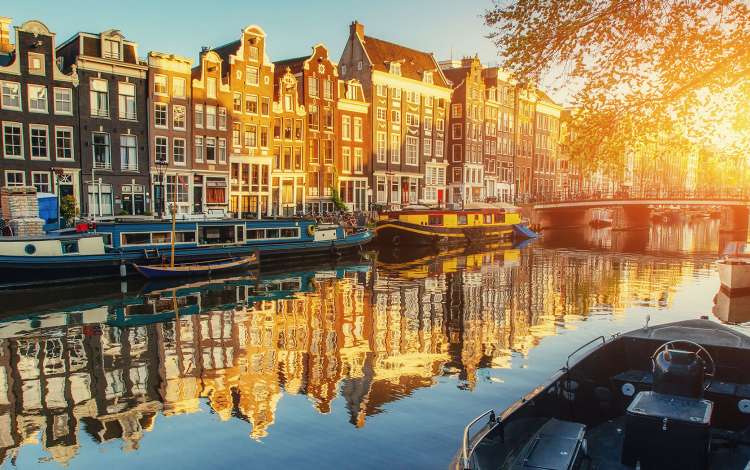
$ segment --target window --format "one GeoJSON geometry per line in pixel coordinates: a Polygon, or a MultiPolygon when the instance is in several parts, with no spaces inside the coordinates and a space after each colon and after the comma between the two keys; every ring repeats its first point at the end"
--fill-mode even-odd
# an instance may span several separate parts
{"type": "Polygon", "coordinates": [[[424,72],[423,81],[428,84],[433,84],[433,72],[429,71],[425,71],[427,72],[424,72]]]}
{"type": "Polygon", "coordinates": [[[325,127],[329,130],[333,128],[333,114],[332,110],[328,109],[324,109],[324,121],[325,127]]]}
{"type": "Polygon", "coordinates": [[[45,59],[44,55],[39,53],[29,52],[28,55],[28,70],[30,74],[37,75],[45,75],[45,59]]]}
{"type": "Polygon", "coordinates": [[[400,135],[396,134],[391,134],[391,163],[400,163],[401,148],[401,144],[400,135]]]}
{"type": "Polygon", "coordinates": [[[333,142],[330,140],[324,140],[323,143],[323,150],[324,164],[330,165],[333,164],[334,157],[333,152],[333,142]]]}
{"type": "Polygon", "coordinates": [[[206,83],[207,84],[206,91],[206,96],[211,99],[215,99],[217,96],[217,82],[215,77],[208,77],[206,83]]]}
{"type": "Polygon", "coordinates": [[[173,128],[176,129],[184,130],[186,125],[186,109],[184,105],[173,105],[173,128]]]}
{"type": "Polygon", "coordinates": [[[347,115],[343,115],[345,116],[342,116],[342,140],[347,140],[347,141],[351,139],[351,117],[347,115]]]}
{"type": "Polygon", "coordinates": [[[3,110],[21,110],[20,84],[14,82],[2,81],[2,98],[0,102],[3,110]]]}
{"type": "Polygon", "coordinates": [[[251,114],[258,114],[258,99],[257,95],[253,95],[247,94],[249,95],[245,95],[245,112],[251,114]]]}
{"type": "Polygon", "coordinates": [[[206,161],[209,163],[214,163],[216,160],[216,139],[212,137],[207,137],[205,142],[206,144],[206,161]]]}
{"type": "Polygon", "coordinates": [[[443,156],[443,144],[442,140],[437,140],[437,138],[434,142],[434,156],[437,158],[442,158],[443,156]]]}
{"type": "Polygon", "coordinates": [[[185,139],[181,138],[173,138],[173,162],[178,165],[185,165],[186,161],[185,146],[185,139]]]}
{"type": "Polygon", "coordinates": [[[344,76],[346,75],[347,68],[346,64],[341,64],[340,71],[341,69],[341,75],[344,76]]]}
{"type": "Polygon", "coordinates": [[[121,55],[120,52],[120,42],[115,40],[109,39],[103,39],[103,46],[102,57],[112,59],[119,60],[121,55]]]}
{"type": "Polygon", "coordinates": [[[394,62],[390,62],[389,67],[389,72],[395,75],[401,75],[401,64],[398,62],[392,61],[394,62]]]}
{"type": "Polygon", "coordinates": [[[401,122],[401,115],[400,111],[396,110],[392,110],[391,113],[391,119],[392,123],[397,124],[401,122]]]}
{"type": "Polygon", "coordinates": [[[376,176],[376,190],[377,194],[376,199],[378,203],[385,203],[387,200],[386,185],[386,181],[385,176],[376,176]]]}
{"type": "Polygon", "coordinates": [[[63,114],[70,115],[73,113],[72,100],[72,90],[69,88],[54,88],[54,110],[56,114],[63,114]]]}
{"type": "Polygon", "coordinates": [[[5,170],[5,185],[9,187],[14,186],[25,186],[25,174],[23,171],[15,170],[5,170]]]}
{"type": "Polygon", "coordinates": [[[159,95],[164,95],[164,96],[168,95],[167,76],[159,74],[155,74],[154,77],[154,94],[159,95]]]}
{"type": "Polygon", "coordinates": [[[312,76],[308,78],[308,92],[309,96],[314,97],[318,97],[319,95],[319,87],[318,78],[312,76]]]}
{"type": "Polygon", "coordinates": [[[424,106],[428,108],[432,108],[434,104],[434,98],[431,96],[426,96],[425,99],[424,106]]]}
{"type": "Polygon", "coordinates": [[[402,90],[399,88],[392,88],[391,90],[392,94],[392,98],[397,101],[401,100],[401,98],[402,90]]]}
{"type": "Polygon", "coordinates": [[[227,112],[226,108],[222,107],[218,108],[218,126],[220,130],[226,130],[227,118],[227,112]]]}
{"type": "Polygon", "coordinates": [[[354,151],[354,169],[355,173],[361,173],[363,170],[363,150],[360,148],[355,148],[354,151]]]}
{"type": "Polygon", "coordinates": [[[284,119],[283,122],[283,137],[288,140],[292,139],[292,120],[290,119],[284,119]]]}
{"type": "Polygon", "coordinates": [[[264,148],[268,148],[269,142],[269,128],[266,126],[261,126],[260,129],[260,147],[264,148]]]}
{"type": "Polygon", "coordinates": [[[166,198],[168,203],[188,203],[188,198],[189,180],[187,175],[167,175],[166,180],[166,198]]]}
{"type": "Polygon", "coordinates": [[[379,84],[377,85],[376,86],[376,92],[377,96],[383,97],[387,97],[387,88],[385,85],[379,84]]]}
{"type": "Polygon", "coordinates": [[[351,172],[351,147],[342,147],[342,171],[347,173],[351,172]]]}
{"type": "Polygon", "coordinates": [[[69,127],[55,127],[56,159],[59,160],[71,160],[74,158],[73,151],[73,129],[69,127]]]}
{"type": "Polygon", "coordinates": [[[257,147],[257,126],[253,125],[246,125],[244,133],[244,146],[253,148],[257,147]]]}
{"type": "Polygon", "coordinates": [[[157,136],[155,139],[155,160],[158,162],[168,162],[168,141],[167,137],[161,136],[157,136]]]}
{"type": "Polygon", "coordinates": [[[204,158],[204,141],[202,136],[196,136],[194,140],[194,158],[196,163],[202,163],[204,158]]]}
{"type": "Polygon", "coordinates": [[[30,141],[31,159],[49,159],[48,144],[48,130],[47,126],[35,125],[29,125],[30,137],[30,141]]]}
{"type": "Polygon", "coordinates": [[[246,85],[259,85],[259,71],[258,67],[254,66],[246,66],[246,85]]]}
{"type": "Polygon", "coordinates": [[[419,125],[419,117],[417,114],[411,113],[406,113],[406,120],[407,126],[414,127],[418,127],[419,125]]]}
{"type": "Polygon", "coordinates": [[[377,119],[380,120],[386,120],[387,115],[387,111],[386,108],[382,107],[378,107],[376,111],[377,119]]]}
{"type": "Polygon", "coordinates": [[[118,88],[119,119],[136,120],[137,117],[136,112],[135,89],[135,85],[131,83],[120,82],[118,88]]]}
{"type": "Polygon", "coordinates": [[[432,117],[426,116],[424,118],[424,130],[426,134],[430,134],[432,131],[432,123],[433,125],[432,117]]]}
{"type": "Polygon", "coordinates": [[[376,139],[376,156],[377,162],[382,163],[386,163],[386,151],[387,147],[386,138],[386,132],[377,132],[376,139]]]}
{"type": "Polygon", "coordinates": [[[173,95],[176,98],[185,98],[186,94],[186,83],[184,78],[175,77],[172,81],[173,95]]]}
{"type": "Polygon", "coordinates": [[[156,102],[154,105],[154,123],[155,127],[164,128],[168,127],[168,108],[166,103],[162,103],[156,102]]]}
{"type": "Polygon", "coordinates": [[[415,104],[419,104],[419,100],[420,96],[418,92],[412,91],[407,91],[407,102],[410,103],[415,104]]]}
{"type": "Polygon", "coordinates": [[[329,100],[333,98],[333,84],[331,80],[327,79],[325,80],[324,81],[324,99],[325,99],[329,100]]]}
{"type": "Polygon", "coordinates": [[[452,125],[452,138],[456,139],[460,139],[462,136],[462,124],[458,123],[456,123],[452,125]]]}
{"type": "Polygon", "coordinates": [[[226,163],[226,139],[222,138],[218,139],[218,157],[219,163],[226,163]]]}
{"type": "Polygon", "coordinates": [[[241,136],[240,138],[241,127],[239,123],[233,123],[232,128],[232,142],[233,146],[238,147],[241,145],[241,136]]]}
{"type": "Polygon", "coordinates": [[[30,112],[47,113],[48,111],[47,88],[42,85],[37,85],[29,84],[28,87],[28,104],[30,112]]]}
{"type": "Polygon", "coordinates": [[[294,150],[294,169],[297,170],[302,170],[303,164],[302,151],[302,147],[295,147],[294,150]]]}
{"type": "Polygon", "coordinates": [[[423,140],[423,152],[425,156],[431,156],[432,154],[432,140],[428,138],[423,140]]]}
{"type": "Polygon", "coordinates": [[[92,134],[92,148],[94,159],[94,168],[99,169],[111,169],[110,136],[106,133],[96,132],[92,134]]]}
{"type": "Polygon", "coordinates": [[[440,132],[444,131],[444,120],[442,119],[436,119],[435,124],[436,131],[440,132]]]}
{"type": "Polygon", "coordinates": [[[4,158],[23,158],[23,129],[21,123],[11,123],[5,122],[3,125],[3,138],[4,158]]]}
{"type": "Polygon", "coordinates": [[[453,104],[452,107],[452,117],[455,118],[461,118],[462,116],[462,108],[461,104],[453,104]]]}
{"type": "Polygon", "coordinates": [[[362,118],[358,117],[354,117],[354,140],[360,143],[363,139],[363,133],[362,118]]]}
{"type": "MultiPolygon", "coordinates": [[[[138,171],[137,150],[137,143],[136,136],[132,135],[120,135],[121,170],[126,171],[138,171]]],[[[157,148],[157,160],[158,158],[158,146],[157,148]]]]}
{"type": "Polygon", "coordinates": [[[195,112],[194,120],[194,124],[196,128],[202,128],[203,126],[204,119],[203,106],[201,105],[195,105],[195,107],[194,114],[195,112]]]}
{"type": "Polygon", "coordinates": [[[269,116],[270,110],[270,98],[266,97],[262,97],[261,100],[261,115],[264,116],[269,116]]]}
{"type": "Polygon", "coordinates": [[[308,118],[308,124],[311,129],[317,130],[319,127],[319,118],[318,107],[314,104],[309,105],[308,118]]]}
{"type": "Polygon", "coordinates": [[[206,106],[205,111],[206,111],[205,118],[205,125],[207,129],[216,129],[216,106],[206,106]]]}
{"type": "Polygon", "coordinates": [[[461,162],[462,158],[462,145],[460,144],[454,144],[452,147],[452,161],[455,162],[461,162]]]}
{"type": "Polygon", "coordinates": [[[406,165],[418,165],[419,160],[418,157],[419,139],[414,136],[406,136],[406,165]]]}
{"type": "Polygon", "coordinates": [[[303,140],[303,121],[300,119],[295,119],[294,124],[294,139],[297,140],[303,140]]]}
{"type": "Polygon", "coordinates": [[[48,193],[52,192],[51,190],[50,177],[50,172],[31,172],[32,180],[33,185],[39,193],[48,193]]]}
{"type": "Polygon", "coordinates": [[[91,110],[91,116],[107,117],[109,116],[108,89],[108,83],[106,80],[96,79],[91,80],[90,104],[91,110]]]}

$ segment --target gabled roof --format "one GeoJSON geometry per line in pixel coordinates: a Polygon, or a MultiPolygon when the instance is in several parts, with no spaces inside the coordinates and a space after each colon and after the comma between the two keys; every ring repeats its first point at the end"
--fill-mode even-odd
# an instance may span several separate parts
{"type": "Polygon", "coordinates": [[[222,70],[222,76],[225,76],[229,71],[230,64],[229,61],[229,56],[235,54],[239,48],[241,44],[241,40],[239,39],[213,49],[211,49],[220,56],[222,60],[221,64],[222,70]]]}
{"type": "Polygon", "coordinates": [[[553,100],[548,94],[538,87],[536,90],[535,90],[540,101],[541,101],[557,106],[561,106],[553,100]]]}
{"type": "Polygon", "coordinates": [[[454,89],[460,86],[465,80],[467,76],[471,71],[471,67],[458,67],[456,68],[451,68],[442,70],[445,76],[451,83],[454,89]]]}
{"type": "Polygon", "coordinates": [[[310,55],[304,56],[276,61],[274,62],[275,68],[277,74],[281,73],[281,74],[285,73],[288,66],[293,74],[301,73],[303,70],[304,64],[309,58],[310,60],[310,55]]]}
{"type": "Polygon", "coordinates": [[[401,76],[419,81],[423,81],[423,72],[428,71],[433,71],[433,81],[435,85],[450,88],[432,54],[427,52],[420,51],[369,36],[365,36],[363,42],[366,52],[370,59],[375,70],[385,72],[389,72],[389,63],[395,61],[401,61],[401,76]]]}

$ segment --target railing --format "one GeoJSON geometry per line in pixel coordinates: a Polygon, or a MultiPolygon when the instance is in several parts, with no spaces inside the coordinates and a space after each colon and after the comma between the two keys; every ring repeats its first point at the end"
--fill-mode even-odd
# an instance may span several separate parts
{"type": "Polygon", "coordinates": [[[109,161],[94,161],[93,166],[94,169],[98,169],[111,170],[112,166],[111,161],[107,160],[109,161]]]}
{"type": "Polygon", "coordinates": [[[476,424],[480,420],[489,414],[490,416],[489,423],[496,423],[495,411],[490,409],[478,416],[467,425],[464,430],[462,444],[462,462],[464,470],[471,470],[470,459],[473,453],[476,448],[476,444],[469,449],[469,432],[472,426],[476,424]]]}
{"type": "Polygon", "coordinates": [[[719,201],[750,201],[750,191],[742,189],[735,189],[704,191],[670,190],[660,190],[642,190],[634,191],[630,190],[608,191],[592,191],[572,192],[568,191],[548,193],[517,198],[517,203],[539,204],[552,203],[577,202],[621,201],[633,200],[674,200],[687,201],[696,200],[719,201]]]}

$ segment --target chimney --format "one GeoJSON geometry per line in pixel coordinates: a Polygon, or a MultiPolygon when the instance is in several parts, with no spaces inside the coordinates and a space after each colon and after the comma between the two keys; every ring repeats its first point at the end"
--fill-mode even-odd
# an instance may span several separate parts
{"type": "Polygon", "coordinates": [[[8,17],[4,17],[0,16],[0,53],[11,53],[14,49],[11,43],[10,28],[11,22],[12,24],[12,19],[8,17]]]}
{"type": "Polygon", "coordinates": [[[350,24],[350,37],[355,34],[359,37],[360,41],[364,41],[364,25],[355,20],[354,22],[350,24]]]}

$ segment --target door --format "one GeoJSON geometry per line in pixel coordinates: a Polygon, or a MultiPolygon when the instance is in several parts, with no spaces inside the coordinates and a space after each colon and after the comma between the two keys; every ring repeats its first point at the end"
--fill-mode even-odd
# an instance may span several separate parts
{"type": "Polygon", "coordinates": [[[444,190],[442,189],[438,189],[437,194],[437,200],[438,204],[442,206],[444,197],[444,190]]]}
{"type": "Polygon", "coordinates": [[[194,206],[193,211],[195,214],[199,214],[203,213],[203,186],[194,186],[194,192],[193,196],[194,206]]]}

